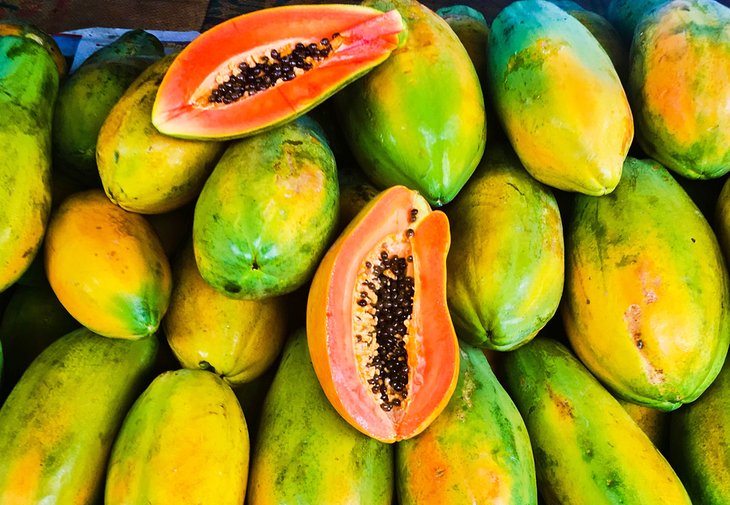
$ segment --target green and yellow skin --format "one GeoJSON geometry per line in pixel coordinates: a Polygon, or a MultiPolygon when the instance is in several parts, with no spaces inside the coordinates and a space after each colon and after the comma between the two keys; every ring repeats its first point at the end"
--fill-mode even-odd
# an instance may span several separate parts
{"type": "Polygon", "coordinates": [[[557,6],[541,0],[524,0],[511,3],[494,19],[489,44],[489,74],[496,108],[510,142],[528,172],[539,181],[562,190],[598,196],[612,192],[619,182],[623,162],[633,139],[633,120],[626,95],[612,62],[600,44],[585,26],[557,6]]]}
{"type": "Polygon", "coordinates": [[[165,54],[162,44],[155,36],[141,30],[130,30],[114,41],[98,50],[86,59],[61,86],[56,103],[53,124],[53,156],[58,165],[58,170],[90,186],[100,186],[99,175],[96,163],[96,147],[99,130],[111,109],[127,88],[145,68],[165,54]]]}
{"type": "Polygon", "coordinates": [[[566,278],[562,309],[566,333],[575,352],[591,371],[616,394],[626,400],[667,411],[675,409],[696,399],[716,377],[724,361],[730,341],[727,310],[729,303],[728,274],[716,236],[704,217],[686,193],[665,168],[656,162],[628,158],[621,182],[612,194],[599,198],[580,195],[575,200],[573,216],[566,226],[566,278]]]}
{"type": "Polygon", "coordinates": [[[630,47],[637,25],[641,19],[647,12],[660,5],[668,0],[609,0],[606,10],[606,17],[616,29],[626,44],[630,47]]]}
{"type": "Polygon", "coordinates": [[[675,472],[641,429],[617,401],[563,345],[553,340],[540,337],[514,351],[504,354],[504,385],[523,417],[533,447],[539,492],[546,505],[690,505],[691,501],[675,472]]]}
{"type": "Polygon", "coordinates": [[[710,179],[720,177],[730,171],[730,108],[726,105],[730,100],[730,9],[712,0],[673,0],[647,13],[641,20],[631,48],[632,55],[628,89],[636,124],[637,142],[647,154],[683,177],[694,179],[710,179]]]}
{"type": "Polygon", "coordinates": [[[474,66],[481,83],[486,84],[488,41],[490,32],[488,23],[482,13],[472,7],[457,4],[438,9],[436,13],[446,21],[460,40],[467,52],[474,66]]]}
{"type": "Polygon", "coordinates": [[[723,184],[714,205],[714,219],[713,223],[715,232],[727,264],[730,260],[730,177],[723,184]]]}
{"type": "Polygon", "coordinates": [[[514,349],[532,339],[557,311],[562,293],[564,273],[564,253],[562,221],[556,200],[550,188],[537,181],[528,174],[513,153],[488,149],[476,173],[446,210],[452,224],[452,242],[447,261],[447,293],[451,316],[460,338],[476,346],[503,351],[514,349]]]}
{"type": "Polygon", "coordinates": [[[250,469],[247,501],[247,505],[267,505],[295,503],[299,505],[338,505],[354,503],[362,505],[391,505],[394,487],[393,476],[394,471],[392,446],[378,441],[361,433],[351,426],[334,410],[321,389],[309,357],[306,334],[301,328],[292,335],[285,346],[280,364],[264,403],[250,469]]]}
{"type": "Polygon", "coordinates": [[[125,419],[114,444],[109,461],[105,490],[105,505],[165,505],[189,503],[199,505],[242,505],[245,496],[249,455],[249,440],[246,421],[236,396],[227,384],[216,375],[202,370],[180,369],[159,374],[135,402],[125,419]]]}
{"type": "Polygon", "coordinates": [[[40,248],[46,228],[51,206],[51,129],[54,105],[59,85],[59,70],[52,56],[42,43],[45,39],[17,27],[0,24],[0,124],[0,223],[0,293],[12,285],[28,268],[40,248]],[[19,34],[2,34],[4,29],[8,33],[23,32],[19,34]]]}
{"type": "Polygon", "coordinates": [[[671,438],[670,460],[684,483],[694,503],[705,505],[727,505],[730,482],[730,359],[725,364],[716,380],[698,400],[672,413],[670,426],[671,438]]]}
{"type": "Polygon", "coordinates": [[[407,26],[407,37],[402,45],[383,63],[338,93],[335,100],[342,126],[351,149],[362,169],[381,189],[400,184],[419,191],[434,206],[441,206],[452,200],[473,173],[483,153],[486,139],[486,118],[483,95],[477,74],[466,50],[455,33],[443,19],[415,0],[366,0],[363,4],[384,11],[398,9],[407,26]]]}
{"type": "Polygon", "coordinates": [[[670,414],[659,409],[636,404],[619,398],[616,398],[629,415],[644,432],[656,447],[664,454],[668,446],[668,441],[670,414]]]}
{"type": "Polygon", "coordinates": [[[160,84],[176,54],[169,54],[145,69],[132,83],[114,105],[104,121],[99,132],[96,147],[96,160],[101,181],[108,197],[115,203],[126,210],[144,214],[158,214],[176,209],[195,199],[225,147],[224,142],[180,139],[161,134],[153,125],[151,118],[153,104],[160,84]]]}
{"type": "Polygon", "coordinates": [[[495,503],[533,505],[537,503],[535,467],[530,442],[525,425],[516,407],[493,373],[485,355],[478,349],[462,342],[459,378],[455,392],[445,410],[419,436],[395,444],[396,485],[400,505],[457,504],[482,504],[495,503]]]}
{"type": "Polygon", "coordinates": [[[339,190],[335,160],[318,125],[305,116],[277,128],[231,143],[206,182],[196,204],[193,223],[193,243],[197,265],[202,277],[219,292],[237,299],[258,299],[290,293],[311,279],[319,261],[329,245],[336,226],[339,203],[339,190]]]}
{"type": "Polygon", "coordinates": [[[0,410],[0,452],[3,462],[0,466],[0,505],[54,503],[90,505],[102,494],[107,459],[118,430],[128,410],[147,382],[154,362],[158,344],[154,335],[135,341],[105,338],[82,327],[58,339],[37,357],[15,387],[0,410]]]}

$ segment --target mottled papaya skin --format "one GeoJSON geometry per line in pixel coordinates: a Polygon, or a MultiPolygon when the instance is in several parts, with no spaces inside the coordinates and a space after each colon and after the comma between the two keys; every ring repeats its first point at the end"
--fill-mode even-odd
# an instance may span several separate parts
{"type": "Polygon", "coordinates": [[[67,62],[58,45],[51,35],[45,32],[26,20],[22,19],[4,18],[0,23],[0,36],[16,36],[29,39],[39,44],[45,48],[53,60],[57,68],[59,76],[61,80],[67,76],[68,68],[67,62]]]}
{"type": "Polygon", "coordinates": [[[698,400],[671,414],[671,447],[670,460],[684,483],[695,504],[707,505],[726,505],[730,485],[730,362],[728,360],[714,382],[698,400]]]}
{"type": "Polygon", "coordinates": [[[290,293],[311,279],[319,261],[329,245],[337,222],[339,190],[335,160],[318,125],[305,116],[285,125],[230,144],[205,185],[196,204],[193,225],[193,240],[196,262],[203,278],[214,288],[230,297],[242,299],[257,299],[290,293]]]}
{"type": "Polygon", "coordinates": [[[659,450],[664,454],[668,446],[668,441],[670,414],[661,410],[654,408],[636,404],[619,398],[617,398],[620,404],[659,450]]]}
{"type": "Polygon", "coordinates": [[[157,339],[153,336],[135,341],[104,338],[82,328],[59,338],[37,357],[15,387],[0,410],[0,452],[3,456],[3,463],[0,467],[0,505],[52,503],[91,505],[102,492],[107,459],[118,430],[129,408],[148,380],[157,349],[157,339]]]}
{"type": "Polygon", "coordinates": [[[253,452],[249,478],[247,505],[260,505],[295,503],[301,505],[339,505],[353,503],[364,505],[391,505],[393,496],[393,447],[364,435],[349,425],[333,408],[322,391],[311,363],[305,331],[298,329],[285,346],[281,362],[263,405],[258,435],[253,452]]]}
{"type": "Polygon", "coordinates": [[[29,266],[39,250],[44,235],[51,206],[50,178],[51,162],[51,129],[54,103],[58,92],[59,74],[53,59],[47,50],[33,38],[11,35],[0,36],[0,137],[0,240],[0,293],[6,289],[18,279],[29,266]]]}
{"type": "Polygon", "coordinates": [[[538,0],[525,0],[512,3],[502,11],[493,22],[489,45],[489,71],[495,104],[508,138],[528,172],[539,181],[562,190],[595,195],[610,193],[619,182],[622,165],[633,139],[633,123],[629,105],[620,80],[608,55],[588,29],[577,20],[553,4],[538,0]]]}
{"type": "Polygon", "coordinates": [[[474,345],[502,351],[513,349],[529,341],[557,311],[563,289],[564,263],[563,229],[559,210],[551,189],[538,182],[527,173],[513,153],[488,150],[476,173],[447,209],[453,231],[452,245],[447,260],[447,290],[450,313],[460,338],[474,345]]]}
{"type": "Polygon", "coordinates": [[[242,505],[245,495],[249,455],[249,440],[246,421],[236,396],[227,384],[215,375],[207,371],[182,369],[159,374],[132,406],[115,440],[108,466],[104,505],[135,505],[139,504],[160,505],[190,503],[202,505],[242,505]]]}
{"type": "Polygon", "coordinates": [[[690,500],[681,482],[666,460],[624,409],[561,343],[540,337],[512,352],[504,354],[504,384],[524,419],[533,448],[539,491],[546,505],[600,505],[631,504],[654,505],[690,505],[690,500]]]}
{"type": "Polygon", "coordinates": [[[385,62],[338,93],[335,99],[342,126],[351,149],[361,167],[380,189],[401,184],[417,190],[434,206],[440,206],[452,200],[474,171],[483,153],[486,139],[486,121],[483,97],[477,74],[466,50],[446,21],[415,0],[367,0],[362,4],[384,11],[399,9],[408,31],[404,45],[395,50],[385,62]]]}
{"type": "Polygon", "coordinates": [[[630,46],[635,32],[636,26],[644,15],[653,8],[666,2],[668,0],[609,0],[606,11],[606,17],[609,21],[616,29],[627,45],[630,46]]]}
{"type": "Polygon", "coordinates": [[[176,139],[159,133],[151,121],[151,111],[160,82],[176,55],[172,54],[161,59],[143,71],[125,91],[110,111],[99,131],[96,150],[96,161],[103,186],[108,198],[126,210],[146,214],[153,214],[171,211],[195,199],[225,147],[224,142],[176,139]]]}
{"type": "Polygon", "coordinates": [[[628,158],[621,182],[612,194],[599,198],[580,195],[575,200],[574,214],[566,228],[566,285],[561,308],[567,335],[576,353],[591,371],[621,398],[664,410],[673,410],[696,399],[718,374],[727,353],[730,336],[728,328],[728,274],[717,239],[703,215],[666,169],[656,162],[628,158]]]}
{"type": "Polygon", "coordinates": [[[726,106],[730,99],[730,9],[712,0],[673,0],[647,13],[637,27],[631,50],[632,55],[628,89],[635,117],[638,143],[648,155],[684,177],[695,179],[707,179],[720,177],[730,171],[730,109],[726,106]]]}
{"type": "Polygon", "coordinates": [[[100,186],[99,172],[96,163],[96,147],[99,131],[109,112],[127,88],[145,68],[165,54],[161,43],[155,36],[141,30],[132,30],[97,51],[81,64],[71,76],[61,86],[56,103],[53,124],[53,156],[58,165],[58,170],[68,174],[90,186],[100,186]]]}
{"type": "Polygon", "coordinates": [[[423,433],[411,439],[396,443],[396,483],[400,505],[435,504],[497,503],[531,505],[538,503],[534,462],[530,443],[523,420],[514,404],[498,381],[481,351],[466,344],[461,344],[460,372],[457,387],[447,407],[423,433]]]}

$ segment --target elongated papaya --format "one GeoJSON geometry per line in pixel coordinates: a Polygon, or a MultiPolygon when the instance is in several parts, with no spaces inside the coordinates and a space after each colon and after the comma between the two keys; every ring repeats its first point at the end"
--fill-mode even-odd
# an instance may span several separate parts
{"type": "Polygon", "coordinates": [[[3,462],[0,466],[0,504],[7,505],[48,503],[68,503],[90,505],[98,498],[102,489],[107,458],[117,432],[129,408],[148,380],[157,350],[157,339],[152,336],[134,341],[105,338],[82,328],[59,338],[33,361],[0,410],[0,450],[3,462]]]}
{"type": "Polygon", "coordinates": [[[611,505],[619,503],[650,505],[691,505],[690,500],[681,482],[666,460],[624,409],[564,346],[555,341],[540,337],[512,352],[504,354],[504,384],[524,419],[534,452],[539,492],[547,505],[611,505]]]}
{"type": "Polygon", "coordinates": [[[391,505],[393,495],[393,447],[359,433],[340,417],[322,392],[310,360],[305,331],[297,330],[285,345],[281,362],[264,403],[259,430],[252,457],[247,500],[248,505],[269,505],[291,503],[302,505],[339,505],[350,503],[365,505],[391,505]]]}

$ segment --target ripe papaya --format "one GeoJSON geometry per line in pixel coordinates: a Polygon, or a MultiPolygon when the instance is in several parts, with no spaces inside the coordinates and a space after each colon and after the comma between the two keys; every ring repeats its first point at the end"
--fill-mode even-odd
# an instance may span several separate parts
{"type": "Polygon", "coordinates": [[[562,220],[552,190],[529,176],[513,153],[489,148],[474,175],[446,211],[452,224],[453,238],[447,262],[449,307],[459,337],[473,345],[498,350],[510,350],[529,341],[555,315],[562,294],[564,274],[564,254],[562,220]]]}
{"type": "Polygon", "coordinates": [[[633,139],[633,122],[627,98],[612,62],[600,44],[585,26],[557,6],[541,0],[516,1],[503,9],[493,22],[489,46],[489,71],[496,108],[511,144],[528,172],[539,181],[562,190],[595,195],[610,193],[619,182],[623,162],[633,139]]]}
{"type": "Polygon", "coordinates": [[[382,189],[395,185],[403,185],[419,191],[433,206],[441,206],[452,200],[474,171],[483,154],[486,138],[486,119],[483,96],[477,74],[466,50],[455,33],[443,19],[416,0],[367,0],[362,4],[382,10],[397,9],[403,17],[407,32],[407,39],[384,63],[337,94],[335,101],[345,136],[355,157],[365,173],[382,189]]]}
{"type": "Polygon", "coordinates": [[[630,46],[636,30],[636,26],[644,15],[654,8],[666,2],[668,0],[609,0],[606,9],[606,16],[619,33],[627,45],[630,46]]]}
{"type": "Polygon", "coordinates": [[[636,404],[617,397],[617,399],[621,405],[657,448],[664,454],[668,446],[669,437],[670,414],[659,409],[636,404]]]}
{"type": "Polygon", "coordinates": [[[193,240],[196,262],[201,275],[213,288],[232,298],[257,299],[290,293],[310,280],[319,260],[329,244],[337,221],[339,192],[335,159],[318,125],[306,116],[274,129],[231,143],[206,182],[196,204],[193,223],[193,240]]]}
{"type": "Polygon", "coordinates": [[[637,27],[631,50],[632,55],[628,89],[635,117],[638,143],[648,155],[682,176],[694,179],[707,179],[720,177],[730,171],[730,109],[726,106],[730,99],[730,8],[712,0],[674,0],[646,13],[637,27]]]}
{"type": "Polygon", "coordinates": [[[566,226],[566,286],[561,307],[567,335],[576,353],[589,369],[617,395],[629,401],[665,410],[673,410],[696,399],[717,376],[730,346],[728,274],[716,237],[703,215],[666,169],[656,162],[627,158],[621,182],[613,193],[604,197],[576,196],[572,218],[566,226]]]}
{"type": "Polygon", "coordinates": [[[620,503],[633,503],[647,505],[691,504],[683,485],[669,464],[631,417],[611,395],[567,349],[556,341],[540,337],[503,357],[505,386],[523,417],[533,447],[539,492],[547,505],[606,505],[620,503]]]}
{"type": "Polygon", "coordinates": [[[461,343],[459,379],[455,392],[442,414],[420,435],[396,444],[395,453],[398,497],[400,505],[433,504],[464,504],[511,503],[525,505],[535,505],[537,501],[535,469],[531,446],[524,422],[513,402],[498,381],[481,350],[461,343]]]}
{"type": "Polygon", "coordinates": [[[309,357],[306,332],[302,328],[293,334],[285,345],[281,361],[264,403],[259,430],[252,455],[246,504],[259,505],[294,503],[305,505],[339,505],[347,503],[357,503],[363,505],[391,505],[393,496],[393,456],[392,447],[359,433],[340,417],[322,392],[309,357]]]}
{"type": "Polygon", "coordinates": [[[104,338],[82,327],[58,339],[33,361],[0,409],[0,452],[3,456],[3,463],[0,467],[0,505],[52,503],[67,503],[90,505],[101,495],[107,459],[117,432],[129,408],[148,380],[157,349],[157,340],[153,335],[134,341],[104,338]]]}
{"type": "Polygon", "coordinates": [[[722,185],[721,190],[714,204],[714,227],[718,241],[723,252],[724,257],[727,263],[730,263],[730,177],[722,185]]]}
{"type": "Polygon", "coordinates": [[[183,369],[165,372],[157,376],[132,406],[123,423],[114,443],[109,460],[105,488],[105,505],[129,505],[138,504],[161,505],[191,503],[202,505],[241,505],[244,501],[248,471],[249,443],[246,421],[236,396],[227,384],[214,374],[201,370],[183,369]]]}
{"type": "Polygon", "coordinates": [[[176,209],[195,199],[225,147],[222,142],[186,140],[175,138],[159,133],[151,123],[151,113],[154,100],[161,81],[175,57],[172,53],[150,66],[136,78],[110,110],[99,131],[96,147],[96,158],[98,169],[105,192],[112,201],[126,210],[147,214],[163,213],[176,209]]]}
{"type": "Polygon", "coordinates": [[[477,10],[466,5],[457,4],[437,9],[436,13],[446,21],[464,46],[474,66],[483,90],[487,80],[487,56],[488,52],[489,26],[483,14],[477,10]]]}

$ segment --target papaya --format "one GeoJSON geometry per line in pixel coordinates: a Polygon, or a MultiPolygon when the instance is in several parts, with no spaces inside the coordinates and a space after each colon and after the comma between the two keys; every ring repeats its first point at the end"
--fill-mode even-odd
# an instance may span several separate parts
{"type": "Polygon", "coordinates": [[[561,309],[567,335],[575,352],[588,368],[618,396],[626,400],[667,411],[693,401],[704,391],[719,373],[730,343],[728,324],[728,274],[717,239],[705,218],[665,167],[654,161],[627,158],[622,179],[613,194],[598,198],[582,195],[576,196],[574,211],[566,227],[566,283],[561,309]]]}
{"type": "Polygon", "coordinates": [[[89,186],[100,186],[100,181],[96,161],[96,147],[99,131],[110,110],[141,71],[165,54],[162,43],[153,35],[141,30],[130,30],[108,45],[101,48],[88,57],[61,86],[56,103],[53,121],[53,158],[58,164],[58,171],[67,174],[89,186]]]}
{"type": "Polygon", "coordinates": [[[474,66],[483,90],[487,80],[487,60],[489,31],[489,26],[483,14],[477,10],[467,5],[456,4],[440,8],[435,12],[447,22],[465,48],[474,66]]]}
{"type": "Polygon", "coordinates": [[[564,252],[562,223],[559,209],[552,190],[529,175],[512,152],[496,149],[488,149],[475,174],[446,210],[452,224],[453,238],[447,262],[447,288],[449,307],[459,338],[474,345],[504,351],[518,347],[533,338],[556,313],[562,294],[564,275],[564,252]]]}
{"type": "Polygon", "coordinates": [[[361,6],[329,4],[325,5],[295,5],[257,10],[228,20],[203,33],[188,45],[175,60],[161,84],[152,109],[152,123],[164,134],[185,138],[229,139],[243,137],[278,126],[303,114],[385,60],[397,45],[404,25],[397,11],[385,13],[361,6]]]}
{"type": "Polygon", "coordinates": [[[337,221],[339,192],[335,159],[318,125],[306,116],[294,121],[254,136],[231,143],[206,182],[196,203],[193,221],[193,243],[196,262],[201,275],[212,287],[229,297],[243,299],[258,299],[290,293],[310,280],[319,260],[329,244],[337,221]]]}
{"type": "Polygon", "coordinates": [[[730,111],[726,105],[730,99],[730,8],[712,0],[672,0],[648,12],[637,26],[631,49],[632,56],[628,89],[636,124],[637,142],[648,155],[685,178],[708,179],[720,177],[730,171],[730,111]]]}
{"type": "Polygon", "coordinates": [[[111,202],[99,188],[78,193],[68,198],[53,215],[45,240],[45,270],[50,284],[57,297],[71,315],[83,325],[99,334],[110,337],[136,339],[156,332],[168,306],[172,287],[170,265],[157,235],[143,216],[125,211],[111,202]]]}
{"type": "Polygon", "coordinates": [[[640,428],[612,396],[570,352],[566,347],[554,340],[539,337],[514,351],[504,354],[504,385],[524,419],[533,449],[539,491],[546,505],[596,505],[625,503],[648,505],[692,504],[686,491],[673,469],[640,428]]]}
{"type": "Polygon", "coordinates": [[[726,263],[730,263],[730,181],[729,177],[722,185],[719,195],[715,201],[712,216],[714,227],[718,241],[723,252],[726,263]]]}
{"type": "Polygon", "coordinates": [[[381,190],[394,185],[403,185],[419,191],[433,206],[441,206],[452,200],[473,173],[483,153],[486,140],[486,117],[483,95],[475,68],[459,38],[443,19],[416,0],[367,0],[362,4],[382,10],[397,9],[403,17],[407,32],[406,40],[385,62],[338,93],[335,102],[345,137],[360,167],[381,190]]]}
{"type": "Polygon", "coordinates": [[[460,369],[458,382],[455,392],[443,413],[421,435],[396,443],[395,452],[398,498],[401,505],[421,504],[510,503],[526,505],[537,505],[536,475],[531,446],[525,425],[516,407],[493,373],[484,355],[479,349],[462,343],[460,350],[460,369]]]}
{"type": "Polygon", "coordinates": [[[561,190],[598,196],[612,192],[620,180],[622,165],[633,139],[633,120],[626,95],[612,62],[600,44],[585,26],[557,6],[541,0],[523,0],[511,4],[502,10],[493,22],[489,45],[489,72],[496,109],[509,140],[527,171],[540,182],[561,190]]]}
{"type": "Polygon", "coordinates": [[[636,404],[619,398],[616,398],[624,409],[648,437],[658,450],[664,454],[668,447],[668,442],[670,414],[659,409],[636,404]]]}
{"type": "Polygon", "coordinates": [[[175,57],[171,53],[145,69],[124,92],[108,113],[99,131],[96,146],[96,161],[103,188],[110,200],[126,210],[144,214],[164,213],[179,208],[195,199],[225,147],[225,143],[178,139],[159,133],[151,123],[151,113],[154,100],[161,81],[175,57]]]}
{"type": "Polygon", "coordinates": [[[636,29],[637,25],[641,19],[647,12],[660,5],[668,0],[609,0],[606,7],[606,16],[609,21],[616,29],[627,45],[631,45],[636,29]]]}
{"type": "Polygon", "coordinates": [[[686,487],[694,503],[705,505],[723,505],[727,503],[730,486],[730,412],[730,360],[728,360],[715,380],[703,395],[694,402],[672,413],[670,427],[671,437],[670,460],[686,487]]]}
{"type": "Polygon", "coordinates": [[[201,505],[242,505],[245,496],[249,455],[249,441],[246,421],[236,396],[227,384],[214,374],[201,370],[182,369],[166,372],[157,376],[132,406],[121,427],[111,452],[105,486],[105,505],[194,503],[201,505]]]}
{"type": "Polygon", "coordinates": [[[302,328],[293,333],[285,345],[282,358],[264,402],[258,434],[252,455],[246,504],[253,505],[295,503],[302,505],[339,505],[347,503],[357,503],[363,505],[391,505],[393,496],[393,447],[359,433],[339,416],[322,392],[313,369],[307,346],[307,336],[302,328]]]}
{"type": "Polygon", "coordinates": [[[59,71],[53,57],[44,44],[47,39],[53,44],[52,39],[35,29],[21,25],[6,25],[0,22],[0,130],[0,150],[3,154],[0,163],[0,225],[0,292],[6,290],[27,270],[40,248],[45,233],[51,206],[50,172],[51,168],[51,130],[54,106],[59,86],[59,71]]]}
{"type": "Polygon", "coordinates": [[[63,503],[90,505],[100,496],[103,489],[106,462],[117,432],[128,410],[147,382],[157,349],[157,339],[152,335],[135,341],[105,338],[81,328],[56,340],[33,361],[0,409],[0,451],[3,455],[3,463],[0,467],[0,504],[63,503]]]}
{"type": "Polygon", "coordinates": [[[57,68],[60,80],[66,79],[68,72],[68,67],[66,59],[57,43],[53,37],[30,22],[21,18],[4,17],[0,23],[0,36],[16,36],[29,39],[39,44],[47,50],[57,68]]]}
{"type": "Polygon", "coordinates": [[[389,442],[411,438],[424,430],[445,408],[456,386],[459,360],[457,338],[448,309],[446,295],[446,262],[450,241],[449,220],[442,211],[432,211],[427,201],[417,192],[402,186],[395,186],[382,192],[367,204],[340,235],[320,263],[309,289],[306,319],[307,335],[314,368],[326,396],[340,415],[358,430],[378,440],[389,442]]]}
{"type": "Polygon", "coordinates": [[[273,297],[260,300],[237,300],[218,292],[205,282],[198,272],[191,243],[181,254],[174,269],[174,285],[169,308],[163,321],[163,329],[172,350],[183,367],[208,370],[220,376],[231,385],[249,382],[264,373],[278,356],[286,336],[287,310],[284,297],[273,297]]]}

